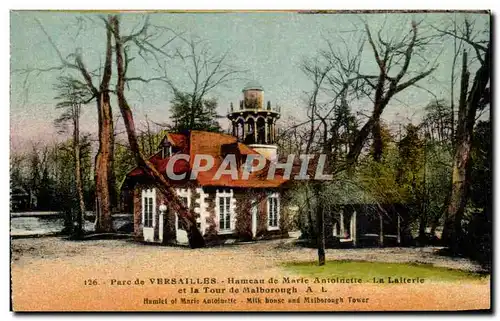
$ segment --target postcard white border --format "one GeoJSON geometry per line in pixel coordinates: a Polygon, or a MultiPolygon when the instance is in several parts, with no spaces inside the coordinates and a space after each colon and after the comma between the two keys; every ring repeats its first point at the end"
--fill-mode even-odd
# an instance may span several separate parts
{"type": "MultiPolygon", "coordinates": [[[[491,9],[495,13],[498,6],[498,1],[477,0],[473,1],[439,1],[431,0],[407,1],[388,0],[370,1],[353,0],[345,1],[331,1],[319,0],[305,1],[291,0],[274,3],[264,0],[245,0],[236,2],[227,0],[212,2],[198,0],[170,1],[166,2],[155,0],[142,0],[134,3],[122,1],[98,1],[94,0],[76,1],[46,0],[42,2],[38,1],[18,0],[6,0],[1,3],[1,14],[2,27],[0,33],[2,74],[1,85],[0,130],[2,134],[0,140],[0,202],[2,210],[0,214],[2,220],[0,236],[0,256],[4,263],[1,267],[0,278],[0,295],[2,306],[0,313],[0,320],[12,320],[15,316],[9,312],[10,292],[9,273],[10,269],[9,214],[9,193],[10,189],[9,180],[9,131],[9,86],[10,80],[9,65],[10,49],[9,10],[16,9],[93,9],[126,9],[130,10],[145,9],[159,9],[163,8],[173,10],[185,10],[232,9],[236,10],[255,9],[279,10],[316,9],[384,9],[421,10],[425,9],[466,10],[491,9]]],[[[347,319],[385,318],[386,315],[327,315],[317,316],[318,317],[340,320],[347,319]]],[[[137,315],[91,315],[78,318],[98,320],[117,317],[126,319],[135,318],[137,315]]],[[[195,318],[214,319],[226,318],[237,319],[240,315],[223,316],[211,314],[199,315],[182,316],[187,319],[195,318]]],[[[251,317],[266,318],[304,318],[303,313],[293,315],[247,315],[251,317]]],[[[181,317],[178,315],[148,315],[155,319],[176,318],[181,317]]],[[[499,150],[500,139],[496,128],[494,138],[496,138],[494,143],[495,149],[499,150]]],[[[426,315],[425,317],[454,318],[458,315],[426,315]]],[[[57,318],[63,320],[70,320],[76,316],[68,314],[57,318]]],[[[52,320],[54,315],[36,315],[41,319],[52,320]]],[[[395,315],[399,318],[418,317],[418,315],[395,315]]],[[[499,237],[495,237],[494,249],[498,248],[499,237]]],[[[495,199],[500,199],[500,191],[495,189],[495,199]]],[[[496,217],[495,222],[496,232],[500,220],[496,217]]],[[[498,81],[496,81],[494,93],[498,93],[498,81]]],[[[496,116],[498,112],[494,112],[495,123],[499,122],[496,116]]],[[[476,318],[479,316],[467,315],[466,318],[476,318]]],[[[494,50],[496,59],[498,51],[494,50]]],[[[494,276],[493,281],[499,279],[494,276]]]]}

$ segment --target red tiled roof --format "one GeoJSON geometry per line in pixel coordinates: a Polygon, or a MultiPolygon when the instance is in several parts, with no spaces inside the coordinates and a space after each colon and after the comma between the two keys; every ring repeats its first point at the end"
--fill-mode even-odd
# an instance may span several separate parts
{"type": "MultiPolygon", "coordinates": [[[[174,165],[174,173],[178,175],[184,173],[189,174],[193,166],[195,155],[211,155],[214,160],[214,164],[212,168],[207,171],[198,172],[197,183],[202,186],[238,187],[251,188],[269,188],[278,187],[287,181],[282,176],[281,171],[276,171],[275,178],[267,180],[267,173],[270,162],[269,160],[263,170],[250,173],[248,180],[241,179],[243,170],[241,163],[238,167],[238,179],[232,179],[230,174],[224,174],[218,179],[214,179],[217,170],[223,161],[227,153],[234,153],[237,157],[252,155],[259,155],[256,151],[245,145],[238,142],[234,136],[216,133],[200,131],[192,131],[186,134],[173,134],[169,133],[165,136],[171,144],[182,150],[180,153],[187,153],[188,146],[190,159],[189,163],[183,160],[177,160],[174,165]]],[[[149,159],[160,172],[165,173],[169,158],[161,159],[161,153],[157,153],[149,159]]],[[[144,171],[140,168],[136,168],[127,175],[127,180],[139,179],[145,176],[144,171]]],[[[181,183],[181,181],[171,181],[173,185],[181,183]]]]}
{"type": "MultiPolygon", "coordinates": [[[[160,152],[148,159],[160,172],[165,173],[169,158],[165,159],[161,158],[160,152]]],[[[173,170],[174,174],[179,175],[183,173],[187,173],[189,170],[189,164],[187,161],[180,159],[182,160],[178,160],[174,163],[173,170]]],[[[143,168],[137,167],[131,171],[127,176],[131,177],[144,175],[143,168]]]]}
{"type": "Polygon", "coordinates": [[[170,143],[174,146],[179,147],[177,148],[183,149],[187,147],[188,145],[188,138],[186,135],[177,133],[168,133],[166,136],[166,137],[170,143]]]}

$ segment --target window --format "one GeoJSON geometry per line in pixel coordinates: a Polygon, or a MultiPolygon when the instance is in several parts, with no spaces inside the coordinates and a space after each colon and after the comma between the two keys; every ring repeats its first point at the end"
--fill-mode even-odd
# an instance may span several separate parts
{"type": "Polygon", "coordinates": [[[171,156],[172,154],[172,147],[169,145],[166,145],[162,146],[162,158],[167,158],[171,156]]]}
{"type": "Polygon", "coordinates": [[[278,194],[273,194],[268,197],[268,229],[278,229],[279,227],[279,198],[278,194]]]}
{"type": "Polygon", "coordinates": [[[155,223],[155,218],[154,218],[156,210],[156,194],[155,189],[142,189],[142,221],[143,227],[148,228],[152,228],[155,223]]]}
{"type": "Polygon", "coordinates": [[[144,197],[144,227],[153,227],[153,197],[144,197]]]}
{"type": "Polygon", "coordinates": [[[221,231],[226,230],[230,230],[231,228],[230,224],[231,218],[231,209],[230,207],[231,197],[219,197],[219,226],[221,231]]]}
{"type": "Polygon", "coordinates": [[[235,200],[233,196],[233,190],[231,189],[221,190],[217,190],[215,197],[215,205],[216,217],[218,224],[219,229],[219,233],[224,234],[228,234],[233,232],[235,225],[234,205],[235,200]]]}

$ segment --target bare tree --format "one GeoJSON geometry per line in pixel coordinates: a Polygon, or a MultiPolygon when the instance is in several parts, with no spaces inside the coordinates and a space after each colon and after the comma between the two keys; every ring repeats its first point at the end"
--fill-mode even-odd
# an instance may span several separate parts
{"type": "MultiPolygon", "coordinates": [[[[347,97],[350,92],[359,90],[359,83],[358,78],[351,78],[359,68],[362,46],[354,56],[348,55],[343,60],[331,42],[327,40],[328,50],[321,51],[315,59],[303,61],[302,70],[312,80],[313,88],[308,94],[307,107],[307,112],[309,130],[307,141],[304,148],[306,155],[314,150],[326,154],[327,162],[326,166],[331,173],[335,160],[332,159],[332,151],[339,140],[339,135],[343,123],[343,112],[347,104],[347,97]]],[[[312,185],[312,191],[316,200],[315,209],[316,213],[318,256],[319,265],[324,265],[326,260],[325,255],[325,250],[324,201],[320,198],[324,187],[323,182],[315,181],[312,185]]],[[[308,213],[312,212],[312,205],[308,196],[307,200],[309,209],[308,213]]],[[[312,226],[312,218],[309,214],[309,221],[312,226]]],[[[306,189],[307,194],[310,189],[306,189]]]]}
{"type": "MultiPolygon", "coordinates": [[[[333,68],[333,64],[327,63],[322,65],[318,57],[314,60],[310,61],[304,61],[302,68],[303,72],[309,77],[313,84],[313,88],[309,94],[307,113],[309,130],[306,144],[305,145],[305,154],[309,154],[318,131],[317,121],[320,121],[320,125],[327,126],[325,118],[321,116],[320,110],[324,108],[320,103],[320,96],[322,92],[323,83],[327,81],[328,75],[333,68]]],[[[322,184],[319,182],[312,182],[312,190],[316,200],[316,218],[317,226],[316,231],[318,255],[318,265],[323,265],[326,263],[324,226],[324,211],[323,202],[320,200],[321,196],[321,190],[322,184]]],[[[311,232],[312,232],[312,205],[309,197],[307,197],[308,215],[311,232]]],[[[306,188],[306,193],[309,193],[309,188],[306,188]]],[[[325,129],[323,133],[329,133],[325,129]]],[[[323,144],[323,152],[325,148],[325,144],[323,144]]],[[[325,140],[325,135],[322,139],[325,140]]]]}
{"type": "Polygon", "coordinates": [[[45,72],[62,71],[72,72],[71,81],[83,88],[88,92],[89,98],[85,103],[95,100],[97,108],[99,133],[98,134],[99,144],[97,153],[95,157],[95,170],[94,174],[96,189],[96,217],[95,228],[96,232],[108,232],[112,230],[112,220],[111,216],[112,206],[112,192],[114,183],[113,166],[114,143],[112,111],[110,99],[110,85],[112,70],[112,56],[111,33],[108,29],[106,36],[105,52],[103,65],[95,70],[90,69],[86,66],[81,50],[76,50],[68,56],[64,56],[51,36],[45,29],[38,19],[36,21],[56,53],[60,63],[59,65],[43,68],[32,68],[20,70],[26,77],[25,83],[31,75],[38,75],[45,72]],[[100,78],[99,84],[96,84],[96,78],[100,78]],[[103,72],[100,76],[96,72],[103,72]]]}
{"type": "Polygon", "coordinates": [[[142,129],[137,128],[137,135],[138,140],[141,150],[145,156],[150,156],[154,154],[157,150],[158,145],[163,137],[163,133],[162,126],[158,125],[149,118],[148,115],[145,115],[145,119],[142,123],[142,129]]]}
{"type": "Polygon", "coordinates": [[[329,62],[322,64],[318,57],[312,61],[304,61],[302,68],[303,72],[309,77],[313,84],[313,89],[309,92],[307,115],[309,122],[309,137],[305,149],[305,154],[309,153],[318,130],[316,122],[320,121],[323,126],[326,123],[325,118],[321,116],[320,110],[325,106],[321,104],[319,96],[321,95],[324,84],[327,81],[328,75],[335,66],[329,62]]]}
{"type": "MultiPolygon", "coordinates": [[[[177,38],[181,43],[180,48],[177,48],[172,56],[173,60],[172,62],[180,66],[189,79],[186,86],[171,78],[167,69],[166,62],[157,68],[163,73],[162,79],[174,95],[173,104],[171,109],[174,126],[168,126],[178,130],[202,129],[205,130],[217,130],[219,127],[215,120],[218,116],[215,109],[217,106],[216,100],[209,98],[210,93],[216,88],[225,86],[229,83],[239,78],[244,71],[238,69],[228,62],[229,50],[220,54],[213,53],[210,49],[206,41],[194,38],[187,38],[180,34],[177,38]]],[[[141,78],[136,78],[136,80],[141,80],[141,78]]]]}
{"type": "MultiPolygon", "coordinates": [[[[455,143],[455,85],[456,77],[455,73],[455,69],[458,57],[459,57],[461,50],[463,46],[463,42],[458,40],[456,37],[453,37],[453,43],[454,53],[451,71],[450,80],[450,97],[451,119],[451,123],[452,125],[451,130],[452,142],[455,143]]],[[[456,19],[453,19],[453,33],[456,34],[457,32],[457,23],[456,19]]]]}
{"type": "Polygon", "coordinates": [[[108,30],[112,31],[115,41],[115,47],[117,78],[116,92],[118,100],[118,105],[120,109],[127,133],[130,148],[138,166],[142,167],[151,178],[159,190],[165,195],[171,209],[178,213],[184,229],[187,231],[190,247],[193,248],[203,247],[205,244],[204,240],[196,225],[196,221],[195,217],[177,196],[174,190],[170,185],[164,175],[158,171],[150,161],[145,158],[140,149],[136,133],[135,124],[132,111],[125,95],[125,88],[127,80],[127,66],[129,62],[126,54],[129,41],[140,43],[140,34],[132,36],[122,36],[120,32],[120,24],[118,16],[110,16],[108,19],[108,30]]]}
{"type": "Polygon", "coordinates": [[[443,100],[433,100],[425,108],[426,113],[424,117],[421,125],[434,141],[444,144],[452,146],[454,139],[454,127],[453,120],[454,122],[453,111],[454,107],[452,107],[443,100]]]}
{"type": "Polygon", "coordinates": [[[279,146],[280,156],[286,156],[292,154],[298,155],[303,154],[303,151],[308,141],[310,135],[310,131],[304,127],[304,122],[298,122],[295,118],[291,117],[285,121],[285,125],[280,126],[279,134],[277,137],[276,144],[279,146]]]}
{"type": "Polygon", "coordinates": [[[78,226],[74,232],[74,237],[79,238],[83,237],[83,222],[85,211],[81,159],[80,128],[80,122],[81,108],[83,103],[88,100],[88,93],[86,88],[71,78],[66,77],[62,77],[56,87],[59,94],[56,99],[60,101],[55,107],[64,110],[60,117],[55,120],[55,125],[64,130],[68,123],[71,125],[72,143],[72,152],[74,161],[75,188],[78,200],[77,216],[76,220],[78,226]]]}
{"type": "MultiPolygon", "coordinates": [[[[474,31],[474,23],[466,17],[462,26],[451,30],[439,30],[443,35],[447,35],[462,42],[471,51],[475,53],[475,58],[479,65],[471,84],[470,80],[470,70],[471,64],[468,58],[468,52],[465,48],[462,55],[462,64],[456,135],[455,153],[452,172],[452,184],[448,206],[445,216],[445,224],[443,232],[443,238],[450,246],[453,252],[458,252],[462,235],[462,221],[467,201],[467,194],[470,183],[471,156],[472,140],[477,112],[490,103],[490,93],[489,86],[491,74],[491,43],[489,37],[481,37],[481,34],[474,31]]],[[[490,32],[486,29],[485,34],[490,32]]]]}
{"type": "MultiPolygon", "coordinates": [[[[355,52],[343,41],[345,49],[341,51],[337,43],[327,41],[328,48],[320,52],[320,58],[304,64],[303,69],[313,82],[313,89],[309,95],[308,114],[310,133],[307,145],[306,152],[310,150],[315,138],[318,133],[323,133],[319,140],[320,146],[319,150],[331,157],[340,141],[339,136],[339,130],[342,126],[348,134],[344,134],[344,138],[347,142],[346,147],[347,152],[344,163],[329,167],[332,174],[339,173],[346,169],[352,170],[371,134],[373,138],[373,158],[377,161],[381,161],[383,145],[381,130],[381,115],[386,107],[396,94],[415,84],[429,75],[435,70],[435,66],[429,66],[422,71],[414,72],[411,77],[409,72],[417,68],[410,68],[412,59],[418,49],[423,49],[430,41],[430,37],[418,37],[418,28],[419,24],[413,21],[409,32],[398,39],[393,38],[385,39],[382,35],[382,28],[377,32],[377,38],[373,37],[370,27],[366,22],[364,28],[364,34],[374,58],[378,70],[378,74],[366,74],[361,69],[361,61],[364,45],[363,39],[355,52]],[[367,97],[373,104],[372,111],[364,125],[358,130],[352,126],[356,126],[356,122],[350,115],[350,102],[367,97]]],[[[318,201],[320,206],[316,208],[318,217],[318,247],[319,265],[324,264],[324,232],[322,202],[318,201]]],[[[315,183],[313,188],[315,196],[319,201],[321,191],[321,183],[315,183]]]]}
{"type": "Polygon", "coordinates": [[[361,153],[364,143],[371,132],[373,136],[373,156],[375,160],[380,161],[382,154],[382,142],[380,132],[380,118],[385,108],[396,94],[413,85],[428,76],[435,70],[435,66],[432,66],[423,71],[419,72],[414,77],[407,77],[412,58],[417,48],[421,48],[429,43],[429,38],[423,37],[418,37],[418,23],[412,20],[411,27],[411,31],[398,41],[383,39],[380,32],[378,34],[378,39],[373,38],[369,25],[365,23],[365,32],[375,60],[379,70],[378,75],[368,75],[358,74],[358,77],[363,79],[374,91],[372,99],[373,105],[372,113],[368,120],[361,128],[347,156],[347,161],[349,165],[353,165],[361,153]]]}

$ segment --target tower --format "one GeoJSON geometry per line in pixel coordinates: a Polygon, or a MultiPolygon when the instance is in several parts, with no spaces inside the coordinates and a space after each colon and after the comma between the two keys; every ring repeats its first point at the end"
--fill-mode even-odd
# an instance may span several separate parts
{"type": "Polygon", "coordinates": [[[246,144],[256,151],[264,156],[268,159],[273,160],[277,158],[276,131],[276,122],[280,117],[280,113],[277,105],[272,108],[269,100],[264,109],[264,89],[259,83],[251,82],[246,85],[243,89],[243,99],[239,103],[239,108],[235,109],[231,102],[231,109],[227,116],[231,123],[233,136],[237,137],[238,141],[246,144]]]}

